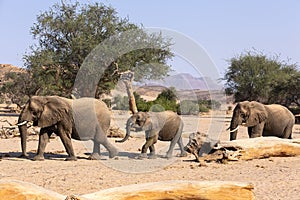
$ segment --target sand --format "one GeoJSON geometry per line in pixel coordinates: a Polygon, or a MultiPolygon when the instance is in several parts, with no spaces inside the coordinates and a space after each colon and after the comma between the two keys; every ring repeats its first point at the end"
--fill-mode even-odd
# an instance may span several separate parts
{"type": "MultiPolygon", "coordinates": [[[[115,143],[116,138],[110,138],[111,142],[118,147],[120,151],[119,156],[115,159],[109,159],[106,149],[102,148],[102,159],[98,161],[87,160],[88,154],[91,150],[92,144],[88,142],[84,142],[73,140],[73,144],[78,160],[69,162],[64,161],[66,154],[63,145],[58,137],[52,138],[46,149],[45,161],[34,161],[27,159],[17,158],[21,155],[20,140],[19,136],[7,139],[0,139],[0,153],[3,158],[0,162],[0,180],[19,180],[29,182],[64,195],[75,195],[91,193],[104,189],[132,184],[145,183],[159,181],[180,180],[211,181],[209,180],[250,182],[254,184],[254,191],[257,199],[299,199],[300,189],[300,157],[276,157],[247,161],[229,162],[228,164],[208,163],[207,166],[201,166],[195,161],[192,155],[182,158],[176,156],[179,152],[178,146],[175,147],[174,158],[167,160],[162,157],[167,150],[169,143],[159,141],[156,146],[158,150],[159,158],[154,160],[150,159],[139,160],[135,158],[140,154],[140,149],[144,142],[144,137],[143,132],[133,133],[133,137],[124,143],[115,143]]],[[[197,131],[209,133],[222,140],[229,140],[229,133],[225,130],[229,125],[230,115],[214,115],[212,119],[209,115],[199,117],[193,116],[182,116],[185,124],[183,137],[185,145],[188,141],[188,137],[189,133],[197,131]]],[[[113,124],[123,129],[127,118],[129,114],[122,112],[113,112],[113,124]]],[[[38,136],[30,136],[28,139],[28,145],[27,150],[32,158],[36,152],[38,141],[38,136]]],[[[300,138],[300,126],[295,124],[293,132],[293,138],[300,138]]],[[[246,128],[240,128],[238,138],[247,138],[246,128]]],[[[15,124],[17,117],[0,116],[1,120],[6,119],[15,124]]],[[[1,122],[0,127],[6,123],[1,122]]]]}

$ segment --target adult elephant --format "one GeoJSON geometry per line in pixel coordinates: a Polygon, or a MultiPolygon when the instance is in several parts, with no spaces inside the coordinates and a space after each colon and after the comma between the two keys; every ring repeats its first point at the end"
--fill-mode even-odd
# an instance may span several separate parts
{"type": "Polygon", "coordinates": [[[21,137],[22,155],[24,157],[28,157],[26,150],[27,126],[27,122],[33,122],[33,125],[41,128],[39,135],[39,141],[37,154],[32,160],[44,160],[44,152],[50,136],[54,132],[60,137],[68,155],[67,160],[77,160],[72,146],[71,138],[78,140],[93,140],[94,144],[93,151],[89,159],[100,159],[100,143],[109,151],[109,157],[112,158],[118,154],[117,149],[107,140],[106,133],[110,125],[111,115],[110,117],[110,112],[104,102],[91,98],[84,98],[73,100],[56,96],[33,96],[28,100],[19,117],[18,124],[21,137]]]}
{"type": "Polygon", "coordinates": [[[115,142],[125,142],[129,137],[131,128],[135,128],[137,130],[145,130],[146,141],[142,148],[140,158],[147,158],[147,151],[149,147],[150,153],[149,158],[156,158],[154,145],[158,140],[165,141],[171,141],[169,148],[166,155],[166,159],[172,157],[173,150],[176,143],[179,145],[181,152],[181,156],[186,156],[187,153],[184,150],[182,139],[183,122],[179,116],[175,113],[171,111],[166,111],[162,112],[138,112],[134,114],[127,120],[126,127],[126,135],[123,139],[115,142]]]}
{"type": "Polygon", "coordinates": [[[292,138],[292,130],[295,122],[295,118],[293,114],[285,107],[277,104],[267,105],[254,101],[245,101],[237,104],[233,112],[230,127],[230,140],[235,140],[237,136],[238,125],[242,125],[248,127],[248,134],[250,138],[258,137],[263,136],[276,136],[282,138],[292,138]]]}

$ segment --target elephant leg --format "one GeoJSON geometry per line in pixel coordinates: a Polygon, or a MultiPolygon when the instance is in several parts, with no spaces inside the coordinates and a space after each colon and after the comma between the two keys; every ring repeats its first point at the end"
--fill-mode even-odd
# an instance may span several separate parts
{"type": "MultiPolygon", "coordinates": [[[[142,147],[141,156],[140,154],[139,158],[147,158],[147,153],[148,147],[150,150],[150,146],[152,146],[151,148],[153,152],[153,149],[155,153],[154,145],[155,139],[156,138],[158,137],[157,136],[153,136],[153,137],[146,138],[146,142],[145,143],[142,147]]],[[[155,140],[157,141],[157,139],[155,140]]]]}
{"type": "Polygon", "coordinates": [[[157,155],[155,153],[155,148],[153,143],[150,147],[149,145],[150,155],[148,158],[151,159],[156,159],[157,157],[157,155]]]}
{"type": "Polygon", "coordinates": [[[289,125],[284,129],[282,138],[285,138],[292,139],[292,134],[293,124],[291,125],[289,125]]]}
{"type": "Polygon", "coordinates": [[[248,135],[250,139],[251,137],[252,131],[252,127],[248,127],[247,130],[248,128],[248,135]]]}
{"type": "Polygon", "coordinates": [[[177,144],[180,138],[181,140],[181,136],[183,127],[182,123],[181,123],[173,139],[172,139],[170,144],[169,149],[166,154],[166,158],[171,158],[173,153],[173,150],[176,144],[176,142],[177,144]]]}
{"type": "Polygon", "coordinates": [[[262,137],[261,136],[263,135],[263,131],[265,123],[261,123],[257,125],[252,127],[248,127],[248,133],[250,138],[262,137]]]}
{"type": "Polygon", "coordinates": [[[44,128],[43,127],[40,131],[39,138],[39,142],[38,146],[37,155],[32,159],[35,161],[39,161],[44,160],[44,153],[46,146],[49,141],[49,138],[52,133],[52,131],[48,129],[44,128]]]}
{"type": "Polygon", "coordinates": [[[104,146],[107,150],[109,153],[109,158],[113,158],[118,155],[119,152],[117,148],[109,141],[104,133],[107,131],[101,131],[101,127],[100,130],[98,130],[96,135],[94,139],[94,143],[93,154],[99,154],[100,157],[100,144],[104,146]]]}
{"type": "Polygon", "coordinates": [[[91,160],[99,160],[101,159],[100,154],[100,143],[95,140],[92,141],[94,142],[93,151],[91,155],[90,155],[88,159],[91,160]]]}
{"type": "Polygon", "coordinates": [[[58,128],[58,133],[61,140],[65,148],[68,155],[68,157],[64,160],[69,161],[73,161],[77,160],[77,159],[74,152],[72,144],[71,137],[72,130],[65,130],[65,128],[61,125],[59,125],[58,128]]]}
{"type": "Polygon", "coordinates": [[[187,152],[184,150],[184,146],[182,141],[182,137],[181,136],[178,140],[177,144],[179,145],[181,152],[180,157],[186,157],[187,156],[187,152]]]}

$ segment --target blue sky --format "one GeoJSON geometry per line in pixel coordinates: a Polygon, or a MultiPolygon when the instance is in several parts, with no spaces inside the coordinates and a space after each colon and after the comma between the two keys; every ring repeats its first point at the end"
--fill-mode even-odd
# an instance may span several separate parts
{"type": "MultiPolygon", "coordinates": [[[[180,32],[193,40],[203,47],[215,64],[220,73],[223,74],[228,65],[227,60],[241,53],[254,48],[266,54],[271,55],[278,54],[282,60],[290,59],[290,63],[300,63],[300,1],[294,0],[279,1],[269,0],[250,0],[239,1],[235,0],[220,1],[212,0],[208,1],[194,0],[188,1],[162,0],[153,0],[149,1],[135,0],[122,1],[112,0],[98,1],[115,8],[120,17],[128,17],[131,22],[138,24],[143,24],[144,27],[155,27],[171,29],[180,32]]],[[[36,20],[36,16],[43,11],[48,10],[48,8],[60,0],[49,0],[45,1],[31,0],[22,1],[10,0],[0,0],[0,25],[1,29],[0,38],[0,63],[7,63],[22,67],[23,63],[22,58],[25,53],[34,42],[33,38],[30,34],[30,28],[36,20]]],[[[191,72],[186,62],[179,58],[175,58],[172,63],[178,72],[191,72]]],[[[86,3],[95,1],[81,1],[86,3]]]]}

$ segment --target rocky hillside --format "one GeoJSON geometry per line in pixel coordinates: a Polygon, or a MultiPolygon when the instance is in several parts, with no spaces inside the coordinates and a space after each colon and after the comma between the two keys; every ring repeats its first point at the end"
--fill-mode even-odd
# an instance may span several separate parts
{"type": "Polygon", "coordinates": [[[21,68],[14,66],[10,64],[0,64],[0,86],[5,82],[10,80],[6,80],[5,78],[6,74],[10,73],[11,72],[25,72],[25,70],[21,68]]]}

